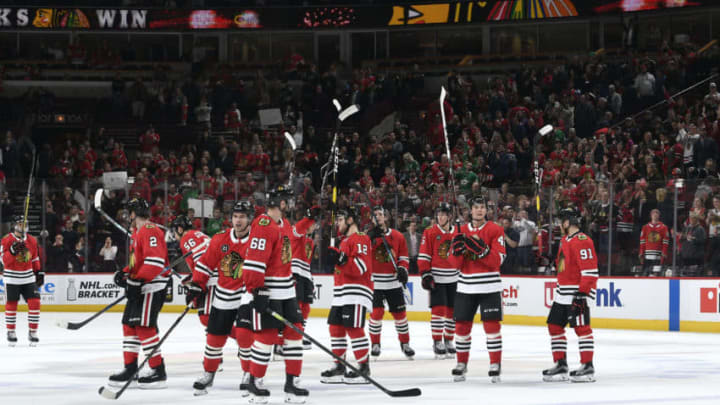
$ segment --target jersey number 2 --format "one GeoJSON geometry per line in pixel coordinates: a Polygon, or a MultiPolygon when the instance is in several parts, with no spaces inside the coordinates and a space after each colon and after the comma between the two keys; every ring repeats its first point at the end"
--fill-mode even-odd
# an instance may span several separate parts
{"type": "Polygon", "coordinates": [[[150,247],[157,247],[158,245],[157,238],[153,236],[149,238],[149,243],[150,247]]]}

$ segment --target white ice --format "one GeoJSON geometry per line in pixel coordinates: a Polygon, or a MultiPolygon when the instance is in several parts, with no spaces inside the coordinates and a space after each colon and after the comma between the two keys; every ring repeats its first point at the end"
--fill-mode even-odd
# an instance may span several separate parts
{"type": "MultiPolygon", "coordinates": [[[[544,327],[503,325],[503,342],[502,383],[491,384],[487,375],[488,359],[482,327],[476,323],[467,382],[452,382],[450,371],[455,364],[455,359],[434,360],[432,356],[429,323],[410,322],[411,344],[417,352],[415,361],[406,360],[400,352],[393,323],[385,320],[380,361],[371,362],[372,376],[391,389],[422,388],[422,397],[405,399],[391,398],[370,385],[352,386],[320,384],[318,374],[332,364],[329,356],[316,347],[306,352],[301,384],[310,390],[309,404],[417,404],[504,404],[720,404],[720,343],[717,334],[704,334],[596,329],[594,333],[596,345],[595,364],[597,383],[542,383],[540,371],[551,365],[548,334],[544,327]]],[[[12,349],[0,341],[0,405],[16,405],[102,404],[111,402],[98,395],[98,388],[105,384],[107,376],[122,367],[120,313],[106,314],[78,331],[67,331],[53,325],[56,319],[83,320],[88,314],[44,312],[41,319],[40,346],[31,349],[27,344],[26,313],[18,314],[18,345],[12,349]]],[[[130,389],[117,401],[134,404],[246,404],[247,400],[239,396],[237,390],[241,374],[235,342],[229,341],[225,349],[224,370],[216,375],[215,384],[207,396],[193,397],[192,382],[201,374],[204,333],[196,315],[188,314],[162,347],[168,374],[168,389],[153,391],[130,389]]],[[[283,404],[284,363],[271,362],[265,384],[272,392],[270,403],[283,404]]],[[[307,331],[329,346],[327,326],[323,319],[311,318],[307,331]]],[[[577,339],[570,330],[568,355],[571,368],[578,366],[577,339]]],[[[160,317],[161,334],[180,314],[164,312],[160,317]]]]}

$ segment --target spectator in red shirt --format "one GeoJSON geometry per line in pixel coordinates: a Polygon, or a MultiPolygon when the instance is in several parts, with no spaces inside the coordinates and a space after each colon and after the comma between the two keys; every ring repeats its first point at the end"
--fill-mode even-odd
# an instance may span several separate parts
{"type": "Polygon", "coordinates": [[[195,210],[192,208],[188,208],[188,212],[187,216],[193,225],[193,229],[198,230],[202,230],[203,226],[203,222],[202,218],[196,218],[195,215],[195,210]]]}
{"type": "Polygon", "coordinates": [[[151,189],[150,184],[142,172],[141,172],[136,175],[135,181],[130,190],[130,197],[141,197],[147,201],[151,201],[151,189]]]}
{"type": "Polygon", "coordinates": [[[153,148],[159,146],[160,138],[159,134],[155,130],[152,125],[140,136],[139,141],[141,145],[141,149],[143,153],[151,153],[153,150],[153,148]]]}

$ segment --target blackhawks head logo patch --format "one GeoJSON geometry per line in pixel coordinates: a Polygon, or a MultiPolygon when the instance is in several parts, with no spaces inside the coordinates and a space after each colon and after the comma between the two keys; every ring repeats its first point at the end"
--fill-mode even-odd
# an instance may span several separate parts
{"type": "Polygon", "coordinates": [[[451,240],[446,240],[442,242],[438,248],[438,255],[443,259],[447,259],[449,256],[449,252],[451,244],[451,240]]]}
{"type": "Polygon", "coordinates": [[[219,267],[222,274],[233,279],[239,279],[242,274],[242,266],[244,261],[240,254],[234,251],[231,252],[231,253],[224,256],[220,263],[219,267]]]}
{"type": "Polygon", "coordinates": [[[282,248],[281,255],[281,262],[284,264],[290,263],[290,262],[292,258],[292,253],[291,244],[289,239],[287,236],[283,236],[282,248]]]}
{"type": "Polygon", "coordinates": [[[266,226],[270,224],[270,220],[267,218],[261,218],[258,222],[259,225],[262,226],[266,226]]]}
{"type": "Polygon", "coordinates": [[[310,260],[312,255],[312,244],[309,242],[308,241],[305,245],[305,254],[307,259],[310,260]]]}
{"type": "Polygon", "coordinates": [[[648,238],[647,237],[648,242],[655,243],[659,242],[661,238],[659,232],[653,231],[649,233],[648,238]]]}
{"type": "MultiPolygon", "coordinates": [[[[382,263],[387,263],[391,262],[390,256],[385,246],[380,246],[380,247],[376,249],[372,249],[374,250],[374,257],[377,262],[382,263]]],[[[393,257],[397,257],[395,255],[394,249],[391,248],[391,252],[393,255],[393,257]]]]}

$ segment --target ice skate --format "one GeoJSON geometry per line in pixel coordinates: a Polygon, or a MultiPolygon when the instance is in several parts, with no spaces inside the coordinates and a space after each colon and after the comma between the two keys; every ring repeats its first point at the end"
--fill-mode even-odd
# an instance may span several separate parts
{"type": "Polygon", "coordinates": [[[454,344],[452,340],[445,340],[445,346],[447,353],[448,357],[453,357],[454,355],[455,357],[456,351],[454,344]]]}
{"type": "Polygon", "coordinates": [[[249,391],[248,390],[248,385],[250,376],[250,372],[244,372],[243,377],[239,386],[240,396],[242,397],[246,397],[250,395],[249,391]]]}
{"type": "Polygon", "coordinates": [[[543,376],[543,381],[547,382],[564,381],[568,381],[568,367],[566,359],[560,359],[555,363],[554,367],[547,369],[543,370],[542,374],[543,376]]]}
{"type": "Polygon", "coordinates": [[[453,380],[456,382],[461,382],[466,380],[467,367],[466,363],[459,362],[454,369],[452,369],[453,380]]]}
{"type": "Polygon", "coordinates": [[[162,389],[167,388],[167,377],[164,362],[162,362],[158,367],[147,370],[138,378],[138,387],[142,389],[162,389]]]}
{"type": "Polygon", "coordinates": [[[197,396],[205,395],[208,393],[207,388],[211,387],[213,384],[215,373],[213,372],[209,372],[205,371],[193,384],[194,391],[194,395],[197,396]]]}
{"type": "Polygon", "coordinates": [[[370,375],[369,362],[359,363],[358,368],[360,372],[359,374],[352,370],[347,371],[344,376],[344,382],[347,384],[369,384],[369,381],[364,377],[370,375]]]}
{"type": "Polygon", "coordinates": [[[413,360],[414,354],[415,356],[415,352],[409,345],[409,343],[401,343],[401,349],[403,353],[409,360],[413,360]]]}
{"type": "Polygon", "coordinates": [[[321,373],[321,380],[320,378],[321,383],[332,384],[338,384],[344,382],[344,376],[346,368],[343,364],[339,363],[335,363],[334,367],[330,369],[326,370],[321,373]]]}
{"type": "Polygon", "coordinates": [[[250,397],[249,402],[252,404],[267,404],[270,396],[270,391],[265,388],[263,382],[263,378],[256,378],[250,374],[248,381],[248,390],[250,397]]]}
{"type": "Polygon", "coordinates": [[[137,387],[137,383],[138,377],[136,372],[137,370],[137,362],[126,364],[124,369],[116,373],[111,375],[108,380],[108,386],[112,387],[119,388],[125,385],[127,381],[133,378],[133,382],[129,386],[130,388],[137,387]]]}
{"type": "Polygon", "coordinates": [[[36,347],[39,343],[39,338],[37,332],[38,331],[29,331],[28,340],[29,338],[29,346],[32,347],[36,347]]]}
{"type": "Polygon", "coordinates": [[[501,375],[501,364],[499,363],[491,363],[489,369],[488,374],[491,378],[491,382],[493,383],[497,383],[501,382],[500,373],[501,375]]]}
{"type": "Polygon", "coordinates": [[[7,331],[7,335],[8,345],[11,347],[15,347],[17,343],[17,336],[15,331],[13,330],[9,330],[7,331]]]}
{"type": "Polygon", "coordinates": [[[286,380],[284,388],[285,396],[285,403],[301,404],[305,403],[309,394],[309,390],[305,389],[298,386],[299,381],[299,377],[290,374],[286,374],[286,380]]]}
{"type": "Polygon", "coordinates": [[[595,382],[594,375],[594,367],[592,361],[580,365],[581,367],[575,370],[571,371],[569,375],[572,382],[595,382]]]}
{"type": "Polygon", "coordinates": [[[302,341],[303,346],[303,350],[310,350],[312,349],[312,345],[310,341],[306,339],[303,339],[303,343],[302,341]]]}
{"type": "Polygon", "coordinates": [[[373,343],[371,347],[371,356],[375,358],[379,357],[381,353],[381,347],[379,343],[373,343]]]}
{"type": "Polygon", "coordinates": [[[435,359],[445,359],[447,354],[447,350],[445,344],[440,340],[436,340],[433,344],[433,350],[435,357],[435,359]]]}

